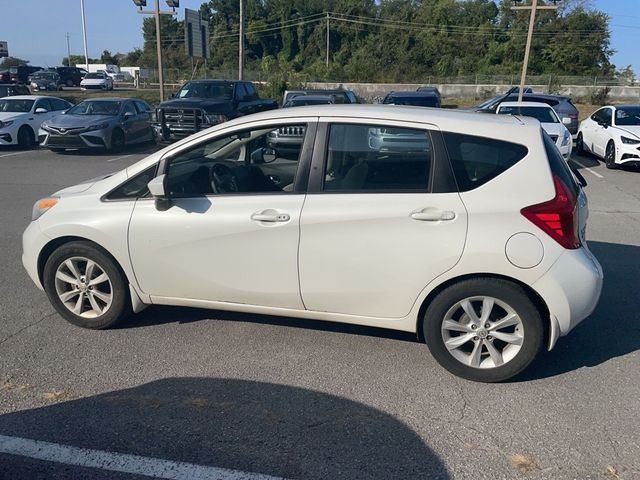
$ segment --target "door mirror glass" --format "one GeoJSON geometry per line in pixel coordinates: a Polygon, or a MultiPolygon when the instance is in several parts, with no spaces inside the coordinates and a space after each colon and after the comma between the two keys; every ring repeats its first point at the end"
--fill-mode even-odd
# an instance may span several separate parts
{"type": "Polygon", "coordinates": [[[562,123],[566,125],[570,125],[572,121],[571,118],[567,117],[563,117],[562,119],[562,123]]]}
{"type": "Polygon", "coordinates": [[[47,113],[48,111],[47,109],[42,107],[37,107],[35,111],[36,114],[40,114],[47,113]]]}
{"type": "Polygon", "coordinates": [[[257,164],[264,163],[271,163],[275,161],[277,157],[277,151],[273,148],[268,147],[264,147],[256,150],[251,154],[251,158],[252,162],[257,164]]]}
{"type": "Polygon", "coordinates": [[[125,121],[131,119],[129,118],[133,117],[133,113],[129,112],[125,112],[123,117],[125,121]]]}

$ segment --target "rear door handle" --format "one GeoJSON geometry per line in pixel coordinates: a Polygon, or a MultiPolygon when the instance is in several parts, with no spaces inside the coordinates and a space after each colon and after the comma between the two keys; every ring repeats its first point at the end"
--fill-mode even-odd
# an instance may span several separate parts
{"type": "Polygon", "coordinates": [[[250,216],[253,221],[274,223],[281,222],[286,222],[290,220],[290,215],[286,213],[282,213],[271,210],[265,210],[267,211],[256,212],[250,216]]]}
{"type": "Polygon", "coordinates": [[[449,221],[454,220],[456,216],[455,212],[451,211],[445,211],[433,208],[425,208],[419,211],[413,212],[410,214],[410,218],[420,221],[429,221],[433,222],[440,221],[449,221]]]}

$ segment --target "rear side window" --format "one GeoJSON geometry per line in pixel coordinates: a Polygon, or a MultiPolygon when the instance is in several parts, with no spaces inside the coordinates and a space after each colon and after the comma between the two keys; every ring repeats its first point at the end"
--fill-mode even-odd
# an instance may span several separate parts
{"type": "Polygon", "coordinates": [[[541,129],[546,153],[552,173],[558,177],[577,197],[580,191],[580,188],[573,175],[567,163],[563,158],[556,145],[546,132],[541,129]]]}
{"type": "Polygon", "coordinates": [[[432,150],[429,134],[424,130],[376,125],[334,124],[330,127],[324,185],[324,191],[337,192],[427,192],[431,165],[432,150]]]}
{"type": "Polygon", "coordinates": [[[459,190],[463,192],[472,190],[486,183],[499,175],[514,165],[527,155],[528,151],[527,147],[519,144],[483,137],[447,132],[443,132],[443,136],[459,190]]]}

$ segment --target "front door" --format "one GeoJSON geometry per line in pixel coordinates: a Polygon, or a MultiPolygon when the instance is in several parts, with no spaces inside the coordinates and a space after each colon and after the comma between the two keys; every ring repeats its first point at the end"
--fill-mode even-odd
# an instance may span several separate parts
{"type": "Polygon", "coordinates": [[[425,127],[408,128],[399,123],[356,120],[352,123],[327,119],[327,141],[318,143],[324,151],[325,165],[316,188],[318,193],[308,193],[302,213],[300,253],[300,281],[303,300],[308,310],[385,318],[402,318],[408,314],[421,291],[435,278],[454,266],[462,255],[467,225],[466,211],[458,193],[432,193],[435,152],[432,133],[425,127]]]}
{"type": "MultiPolygon", "coordinates": [[[[215,301],[299,309],[304,309],[299,292],[297,258],[300,216],[305,196],[302,179],[309,155],[301,142],[297,157],[298,165],[290,184],[284,186],[283,179],[290,178],[291,157],[284,159],[267,146],[267,135],[283,125],[262,122],[254,127],[214,134],[194,147],[187,147],[165,161],[160,173],[165,173],[165,189],[171,198],[171,205],[166,211],[156,208],[154,200],[138,200],[133,213],[129,233],[130,253],[136,277],[142,291],[153,296],[215,301]],[[282,173],[274,175],[278,165],[282,165],[282,173]]],[[[307,129],[306,142],[312,142],[315,134],[315,120],[304,119],[296,121],[307,129]]]]}

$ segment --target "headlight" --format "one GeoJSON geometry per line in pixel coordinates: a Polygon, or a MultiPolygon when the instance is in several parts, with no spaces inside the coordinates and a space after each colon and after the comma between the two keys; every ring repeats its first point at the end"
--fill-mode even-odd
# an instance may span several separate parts
{"type": "Polygon", "coordinates": [[[15,122],[13,121],[0,121],[0,128],[4,128],[9,126],[13,124],[15,122]]]}
{"type": "Polygon", "coordinates": [[[564,132],[563,139],[561,145],[562,147],[566,146],[570,143],[571,139],[571,135],[568,130],[565,130],[564,132]]]}
{"type": "Polygon", "coordinates": [[[44,130],[48,130],[49,126],[46,122],[43,122],[40,126],[40,128],[44,130]]]}
{"type": "Polygon", "coordinates": [[[87,127],[86,131],[92,131],[104,129],[108,127],[108,123],[104,123],[102,124],[94,125],[87,127]]]}
{"type": "Polygon", "coordinates": [[[212,125],[215,125],[227,121],[227,117],[221,114],[207,114],[206,117],[208,123],[212,125]]]}
{"type": "Polygon", "coordinates": [[[58,203],[59,199],[58,197],[49,197],[38,200],[34,205],[32,212],[32,217],[30,218],[34,221],[44,214],[44,213],[50,209],[58,203]]]}
{"type": "Polygon", "coordinates": [[[633,145],[640,144],[640,140],[636,139],[629,138],[627,137],[621,136],[621,140],[623,144],[633,145]]]}

